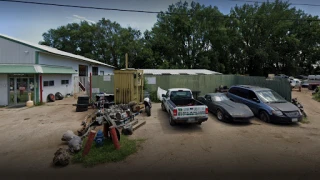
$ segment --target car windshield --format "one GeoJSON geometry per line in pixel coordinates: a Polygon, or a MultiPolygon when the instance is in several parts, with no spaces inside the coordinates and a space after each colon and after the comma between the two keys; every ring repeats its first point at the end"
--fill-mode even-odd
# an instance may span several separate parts
{"type": "Polygon", "coordinates": [[[170,97],[170,99],[191,99],[192,97],[192,95],[190,91],[172,91],[170,97]]]}
{"type": "Polygon", "coordinates": [[[279,94],[272,90],[266,90],[262,91],[257,91],[256,93],[260,99],[264,102],[269,103],[283,103],[287,102],[284,98],[279,95],[279,94]]]}
{"type": "Polygon", "coordinates": [[[222,101],[229,100],[227,96],[225,95],[215,95],[212,97],[213,101],[219,102],[222,101]]]}

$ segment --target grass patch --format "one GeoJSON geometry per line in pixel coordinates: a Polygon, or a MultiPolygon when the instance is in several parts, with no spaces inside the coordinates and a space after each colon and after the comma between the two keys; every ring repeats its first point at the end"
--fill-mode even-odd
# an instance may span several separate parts
{"type": "Polygon", "coordinates": [[[302,117],[304,118],[301,120],[301,123],[305,124],[309,124],[310,122],[306,117],[302,117]]]}
{"type": "MultiPolygon", "coordinates": [[[[121,136],[120,145],[121,145],[120,150],[115,150],[114,146],[111,140],[106,140],[104,141],[104,145],[101,147],[96,147],[95,142],[94,142],[88,155],[83,158],[82,153],[83,149],[72,157],[72,162],[75,163],[81,163],[86,167],[92,167],[98,164],[100,164],[110,162],[116,162],[124,160],[127,157],[132,154],[137,152],[138,148],[142,142],[146,141],[141,139],[137,140],[132,140],[127,137],[123,135],[121,136]]],[[[84,147],[87,140],[87,137],[83,142],[83,147],[84,147]]]]}

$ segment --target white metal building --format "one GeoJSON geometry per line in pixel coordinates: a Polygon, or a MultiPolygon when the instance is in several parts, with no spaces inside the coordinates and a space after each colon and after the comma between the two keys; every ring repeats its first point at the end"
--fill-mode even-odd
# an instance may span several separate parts
{"type": "Polygon", "coordinates": [[[3,35],[0,34],[0,106],[14,105],[22,103],[23,105],[28,99],[28,93],[31,93],[32,99],[35,102],[46,102],[48,94],[59,92],[64,95],[69,94],[73,94],[77,85],[83,86],[82,89],[87,87],[80,79],[88,79],[89,74],[96,75],[109,75],[113,74],[114,67],[94,60],[62,51],[46,46],[27,42],[3,35]]]}

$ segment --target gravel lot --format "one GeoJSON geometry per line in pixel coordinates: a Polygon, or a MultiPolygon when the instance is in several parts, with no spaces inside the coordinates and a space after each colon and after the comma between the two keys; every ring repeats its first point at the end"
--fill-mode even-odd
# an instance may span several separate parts
{"type": "Polygon", "coordinates": [[[150,175],[154,178],[168,179],[170,177],[189,178],[191,173],[197,177],[210,176],[208,179],[223,177],[233,179],[242,177],[254,179],[281,179],[290,177],[292,179],[316,179],[315,175],[319,177],[320,161],[320,103],[311,99],[311,92],[305,90],[301,92],[293,91],[293,97],[298,97],[299,101],[303,104],[308,115],[309,124],[278,125],[265,123],[255,118],[248,124],[239,123],[235,124],[220,122],[211,113],[209,119],[201,125],[189,125],[170,127],[168,120],[168,116],[165,112],[161,111],[160,104],[153,105],[151,118],[141,115],[136,118],[147,120],[147,124],[135,131],[131,138],[142,138],[146,139],[139,151],[122,162],[105,164],[86,169],[79,165],[70,165],[64,168],[53,168],[50,163],[56,150],[64,145],[60,139],[63,133],[69,129],[75,131],[80,127],[80,123],[89,112],[74,113],[75,107],[70,105],[76,101],[72,98],[38,107],[14,109],[0,109],[1,119],[0,129],[2,133],[0,137],[1,144],[0,155],[0,169],[3,170],[2,175],[20,175],[23,171],[25,176],[32,172],[57,174],[74,175],[82,177],[86,175],[92,176],[104,171],[109,176],[120,177],[124,175],[138,175],[131,177],[150,179],[150,175]]]}

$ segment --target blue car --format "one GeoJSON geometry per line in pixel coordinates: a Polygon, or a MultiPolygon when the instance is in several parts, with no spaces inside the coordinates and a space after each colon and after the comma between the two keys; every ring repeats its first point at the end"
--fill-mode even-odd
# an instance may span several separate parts
{"type": "Polygon", "coordinates": [[[231,100],[237,102],[245,104],[251,109],[255,116],[259,117],[262,120],[266,122],[292,123],[296,122],[301,121],[303,117],[301,111],[294,105],[286,100],[273,90],[267,88],[263,88],[255,86],[243,85],[236,85],[238,86],[233,86],[228,90],[227,95],[231,100]]]}

